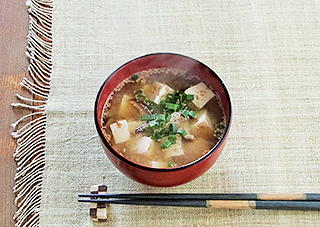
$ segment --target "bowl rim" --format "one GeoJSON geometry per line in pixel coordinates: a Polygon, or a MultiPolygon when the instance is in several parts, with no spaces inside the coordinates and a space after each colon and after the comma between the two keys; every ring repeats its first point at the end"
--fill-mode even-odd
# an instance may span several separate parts
{"type": "Polygon", "coordinates": [[[220,146],[225,141],[230,130],[232,118],[232,114],[231,99],[228,91],[224,83],[220,77],[209,67],[200,61],[188,56],[181,54],[177,53],[165,52],[154,52],[156,53],[151,53],[140,56],[132,59],[126,62],[113,71],[105,80],[101,86],[99,90],[95,100],[94,113],[94,122],[100,138],[109,151],[119,159],[124,162],[132,166],[142,169],[150,171],[159,172],[172,172],[177,171],[188,168],[202,162],[211,156],[220,146]],[[182,166],[175,167],[171,168],[155,168],[141,165],[128,159],[121,155],[108,143],[103,134],[98,119],[97,115],[99,100],[102,92],[105,86],[112,76],[120,69],[126,65],[136,60],[147,57],[153,55],[175,55],[192,60],[201,65],[207,68],[212,74],[212,75],[216,77],[221,84],[226,95],[230,112],[228,119],[226,119],[227,124],[226,129],[223,135],[215,145],[215,146],[211,148],[209,152],[194,161],[189,163],[182,166]]]}

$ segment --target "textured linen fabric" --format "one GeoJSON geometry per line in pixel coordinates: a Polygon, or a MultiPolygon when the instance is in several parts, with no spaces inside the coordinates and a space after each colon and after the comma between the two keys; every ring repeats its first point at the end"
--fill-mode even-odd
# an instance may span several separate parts
{"type": "Polygon", "coordinates": [[[320,212],[257,210],[212,210],[204,208],[183,208],[110,205],[107,223],[93,223],[89,216],[89,204],[77,203],[77,194],[89,192],[91,186],[97,184],[107,184],[110,193],[207,192],[217,193],[246,192],[268,193],[309,192],[320,193],[320,74],[320,2],[287,0],[281,1],[192,0],[180,1],[159,0],[153,1],[140,0],[134,1],[113,0],[103,1],[55,0],[53,14],[53,71],[50,96],[47,109],[48,117],[47,131],[46,170],[44,174],[40,222],[41,226],[243,226],[320,226],[320,212]],[[216,164],[201,177],[187,184],[170,188],[159,188],[146,186],[133,181],[120,173],[107,158],[99,142],[93,120],[94,101],[100,86],[112,71],[130,59],[153,52],[171,52],[183,54],[198,59],[213,69],[225,83],[231,95],[233,110],[233,121],[227,144],[216,164]]]}

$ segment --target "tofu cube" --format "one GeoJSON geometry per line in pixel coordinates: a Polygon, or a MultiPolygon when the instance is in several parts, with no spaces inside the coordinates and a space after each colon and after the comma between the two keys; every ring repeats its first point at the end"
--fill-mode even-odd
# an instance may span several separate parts
{"type": "Polygon", "coordinates": [[[153,82],[155,83],[145,85],[143,90],[146,96],[147,97],[151,100],[158,104],[160,103],[161,99],[162,99],[168,94],[174,92],[174,91],[172,88],[165,84],[158,82],[153,82]]]}
{"type": "Polygon", "coordinates": [[[130,139],[130,134],[128,124],[129,123],[125,120],[120,120],[110,125],[110,128],[112,132],[113,136],[114,139],[116,144],[123,142],[130,139]]]}
{"type": "Polygon", "coordinates": [[[213,137],[214,132],[214,128],[210,119],[207,113],[204,113],[196,122],[192,128],[191,129],[191,134],[197,137],[202,137],[208,139],[213,137]]]}
{"type": "Polygon", "coordinates": [[[172,88],[165,84],[160,84],[162,85],[160,90],[159,90],[158,94],[154,100],[155,103],[157,104],[161,103],[160,102],[167,94],[172,93],[175,91],[172,88]]]}
{"type": "Polygon", "coordinates": [[[137,140],[136,141],[136,152],[140,154],[142,154],[147,153],[150,148],[151,148],[152,144],[152,139],[149,137],[145,136],[137,140]]]}
{"type": "Polygon", "coordinates": [[[170,146],[169,148],[165,149],[165,155],[166,157],[179,156],[184,154],[184,152],[182,148],[182,138],[179,136],[178,135],[176,143],[170,146]]]}
{"type": "Polygon", "coordinates": [[[194,95],[194,100],[191,101],[200,109],[204,107],[210,99],[214,97],[215,95],[211,89],[207,87],[207,86],[205,83],[201,82],[185,90],[185,93],[194,95]]]}

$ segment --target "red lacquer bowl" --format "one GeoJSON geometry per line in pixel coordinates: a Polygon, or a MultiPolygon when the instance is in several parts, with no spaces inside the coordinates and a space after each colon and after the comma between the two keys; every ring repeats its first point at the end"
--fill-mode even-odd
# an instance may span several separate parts
{"type": "Polygon", "coordinates": [[[216,161],[220,155],[226,143],[231,123],[231,101],[227,90],[224,84],[214,71],[202,63],[189,57],[178,54],[168,53],[155,53],[136,58],[126,63],[117,69],[105,80],[98,93],[95,104],[94,114],[96,127],[103,147],[108,157],[111,161],[123,174],[140,183],[152,186],[165,187],[175,186],[189,182],[197,178],[207,171],[216,161]],[[102,114],[105,103],[109,96],[116,86],[131,75],[137,72],[154,68],[175,68],[187,71],[198,76],[202,80],[211,86],[216,94],[220,97],[226,117],[227,124],[225,133],[221,137],[218,143],[206,154],[194,162],[176,168],[160,169],[143,166],[133,162],[120,155],[107,141],[103,135],[101,127],[101,122],[102,114]]]}

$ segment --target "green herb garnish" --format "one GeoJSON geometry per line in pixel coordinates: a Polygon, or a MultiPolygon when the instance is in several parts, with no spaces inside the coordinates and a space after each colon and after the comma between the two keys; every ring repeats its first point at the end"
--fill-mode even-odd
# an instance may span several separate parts
{"type": "Polygon", "coordinates": [[[194,100],[194,95],[190,94],[187,94],[186,96],[186,100],[194,100]]]}
{"type": "Polygon", "coordinates": [[[166,119],[166,115],[164,114],[158,114],[157,117],[158,121],[165,121],[166,119]]]}
{"type": "Polygon", "coordinates": [[[196,112],[191,110],[190,112],[189,110],[189,116],[193,118],[195,118],[197,114],[196,113],[196,112]]]}
{"type": "Polygon", "coordinates": [[[181,112],[181,113],[183,117],[187,117],[189,115],[189,111],[185,109],[181,112]]]}
{"type": "Polygon", "coordinates": [[[176,134],[178,130],[177,125],[175,123],[171,123],[169,126],[170,133],[172,134],[176,134]]]}
{"type": "Polygon", "coordinates": [[[132,74],[130,77],[131,80],[135,81],[139,78],[138,74],[132,74]]]}
{"type": "Polygon", "coordinates": [[[177,129],[177,133],[181,135],[183,137],[187,136],[187,132],[183,129],[179,129],[178,131],[177,129]]]}
{"type": "Polygon", "coordinates": [[[214,134],[214,136],[218,138],[219,139],[220,139],[226,128],[226,127],[222,122],[220,123],[215,125],[216,130],[214,134]]]}
{"type": "Polygon", "coordinates": [[[150,114],[148,115],[144,115],[140,116],[140,120],[143,121],[148,121],[155,120],[157,116],[154,114],[150,114]]]}
{"type": "Polygon", "coordinates": [[[155,120],[154,120],[150,122],[149,122],[148,126],[152,128],[159,128],[159,122],[155,120]]]}
{"type": "Polygon", "coordinates": [[[140,90],[135,91],[134,94],[135,95],[141,95],[143,92],[144,91],[140,89],[140,90]]]}
{"type": "Polygon", "coordinates": [[[215,127],[217,130],[222,131],[224,130],[226,126],[222,123],[218,123],[220,124],[216,124],[215,127]]]}
{"type": "Polygon", "coordinates": [[[137,97],[136,98],[138,101],[143,103],[145,100],[146,99],[144,95],[140,94],[135,96],[137,97]]]}
{"type": "Polygon", "coordinates": [[[178,110],[179,106],[178,104],[168,103],[166,103],[165,106],[165,108],[172,110],[175,112],[178,110]]]}
{"type": "Polygon", "coordinates": [[[175,112],[181,112],[182,117],[188,117],[195,118],[197,114],[195,111],[189,110],[187,106],[187,102],[194,99],[194,96],[189,94],[185,94],[184,91],[177,91],[166,95],[165,99],[161,100],[158,104],[152,101],[145,97],[142,90],[138,90],[134,92],[134,94],[137,100],[145,105],[152,114],[140,116],[141,121],[148,121],[148,126],[144,128],[144,132],[155,141],[162,139],[164,139],[161,145],[161,149],[165,149],[176,143],[177,139],[177,134],[183,137],[187,136],[187,132],[183,129],[178,129],[177,124],[173,123],[169,124],[171,118],[171,114],[175,112]]]}
{"type": "Polygon", "coordinates": [[[168,163],[168,166],[171,167],[175,167],[176,165],[176,163],[172,161],[168,163]]]}
{"type": "Polygon", "coordinates": [[[161,148],[164,149],[169,148],[171,145],[172,144],[170,140],[168,139],[167,139],[161,144],[161,148]]]}

